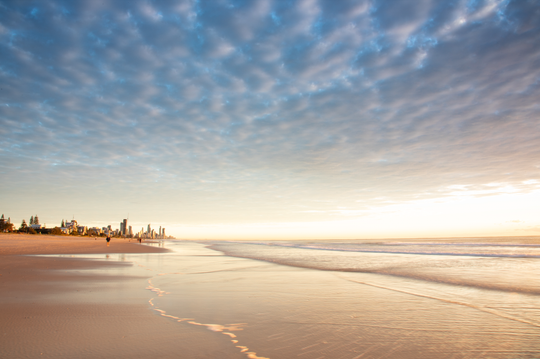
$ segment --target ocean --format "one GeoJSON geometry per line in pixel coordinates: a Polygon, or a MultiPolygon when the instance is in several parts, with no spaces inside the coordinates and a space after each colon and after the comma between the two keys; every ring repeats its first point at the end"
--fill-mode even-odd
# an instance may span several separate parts
{"type": "MultiPolygon", "coordinates": [[[[176,325],[207,332],[209,340],[227,337],[221,358],[330,358],[334,359],[391,358],[540,358],[540,237],[420,240],[312,241],[168,241],[152,244],[172,249],[172,253],[109,255],[107,259],[131,262],[133,266],[116,268],[114,274],[145,275],[144,285],[148,294],[148,308],[176,325]]],[[[191,345],[183,342],[178,337],[178,345],[191,345]]]]}
{"type": "Polygon", "coordinates": [[[510,238],[478,238],[435,240],[323,241],[240,241],[193,243],[189,242],[173,242],[167,245],[178,253],[162,263],[169,271],[153,278],[151,284],[158,294],[151,303],[155,308],[186,325],[207,325],[210,330],[230,336],[233,344],[251,358],[504,358],[540,358],[540,241],[528,237],[510,238]]]}

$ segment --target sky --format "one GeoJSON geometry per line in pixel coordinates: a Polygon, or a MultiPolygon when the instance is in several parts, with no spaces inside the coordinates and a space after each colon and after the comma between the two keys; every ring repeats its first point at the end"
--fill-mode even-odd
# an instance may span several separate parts
{"type": "Polygon", "coordinates": [[[540,0],[475,0],[349,1],[345,0],[237,1],[227,0],[143,1],[0,0],[0,210],[16,224],[37,214],[49,228],[73,217],[85,226],[118,226],[125,217],[136,231],[148,225],[167,227],[167,234],[190,239],[331,239],[540,235],[540,0]]]}

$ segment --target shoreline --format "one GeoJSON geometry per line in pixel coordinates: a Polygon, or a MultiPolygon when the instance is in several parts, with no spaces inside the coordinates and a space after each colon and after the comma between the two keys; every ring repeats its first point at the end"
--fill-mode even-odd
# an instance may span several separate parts
{"type": "MultiPolygon", "coordinates": [[[[538,307],[538,296],[531,293],[491,291],[481,287],[465,287],[442,281],[447,274],[450,279],[468,278],[486,283],[507,283],[531,287],[538,279],[534,260],[515,258],[495,260],[481,258],[472,263],[440,257],[430,263],[418,255],[387,257],[360,254],[355,260],[365,266],[382,266],[383,273],[361,271],[342,273],[280,264],[274,260],[264,261],[229,256],[208,247],[208,243],[181,241],[165,242],[171,251],[118,239],[107,246],[105,240],[64,237],[26,238],[15,236],[0,236],[0,321],[5,324],[0,331],[0,358],[215,358],[272,359],[293,357],[314,358],[444,358],[489,356],[495,358],[527,357],[540,352],[537,340],[540,317],[530,309],[538,307]],[[418,279],[389,275],[388,268],[396,268],[401,272],[428,276],[418,279]]],[[[328,252],[329,257],[321,257],[318,251],[284,247],[276,248],[284,258],[294,259],[296,251],[304,261],[351,261],[337,252],[328,252]]],[[[253,246],[241,246],[240,250],[253,251],[253,246]]]]}
{"type": "Polygon", "coordinates": [[[0,334],[0,357],[13,358],[96,358],[145,358],[149,357],[172,358],[202,358],[211,357],[234,358],[241,357],[232,351],[228,353],[226,339],[214,338],[205,328],[186,328],[164,318],[151,309],[148,301],[152,296],[147,288],[147,280],[156,274],[138,269],[136,263],[119,259],[124,254],[154,254],[171,252],[167,249],[143,245],[123,239],[113,240],[108,248],[104,238],[94,238],[36,235],[0,234],[0,321],[4,324],[0,334]],[[96,259],[51,256],[55,254],[62,255],[96,255],[96,259]]]}

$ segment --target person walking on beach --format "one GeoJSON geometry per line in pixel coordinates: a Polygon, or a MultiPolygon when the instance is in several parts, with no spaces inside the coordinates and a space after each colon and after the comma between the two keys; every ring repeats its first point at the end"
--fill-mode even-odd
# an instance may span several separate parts
{"type": "Polygon", "coordinates": [[[108,236],[106,237],[107,245],[108,246],[109,246],[110,238],[111,240],[110,236],[108,236]]]}

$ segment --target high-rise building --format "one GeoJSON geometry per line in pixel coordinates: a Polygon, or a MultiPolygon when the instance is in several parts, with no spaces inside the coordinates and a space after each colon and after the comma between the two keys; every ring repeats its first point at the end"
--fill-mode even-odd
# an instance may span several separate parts
{"type": "Polygon", "coordinates": [[[128,221],[127,219],[123,219],[123,222],[121,224],[121,234],[124,236],[126,236],[128,231],[128,224],[127,226],[128,221]]]}

